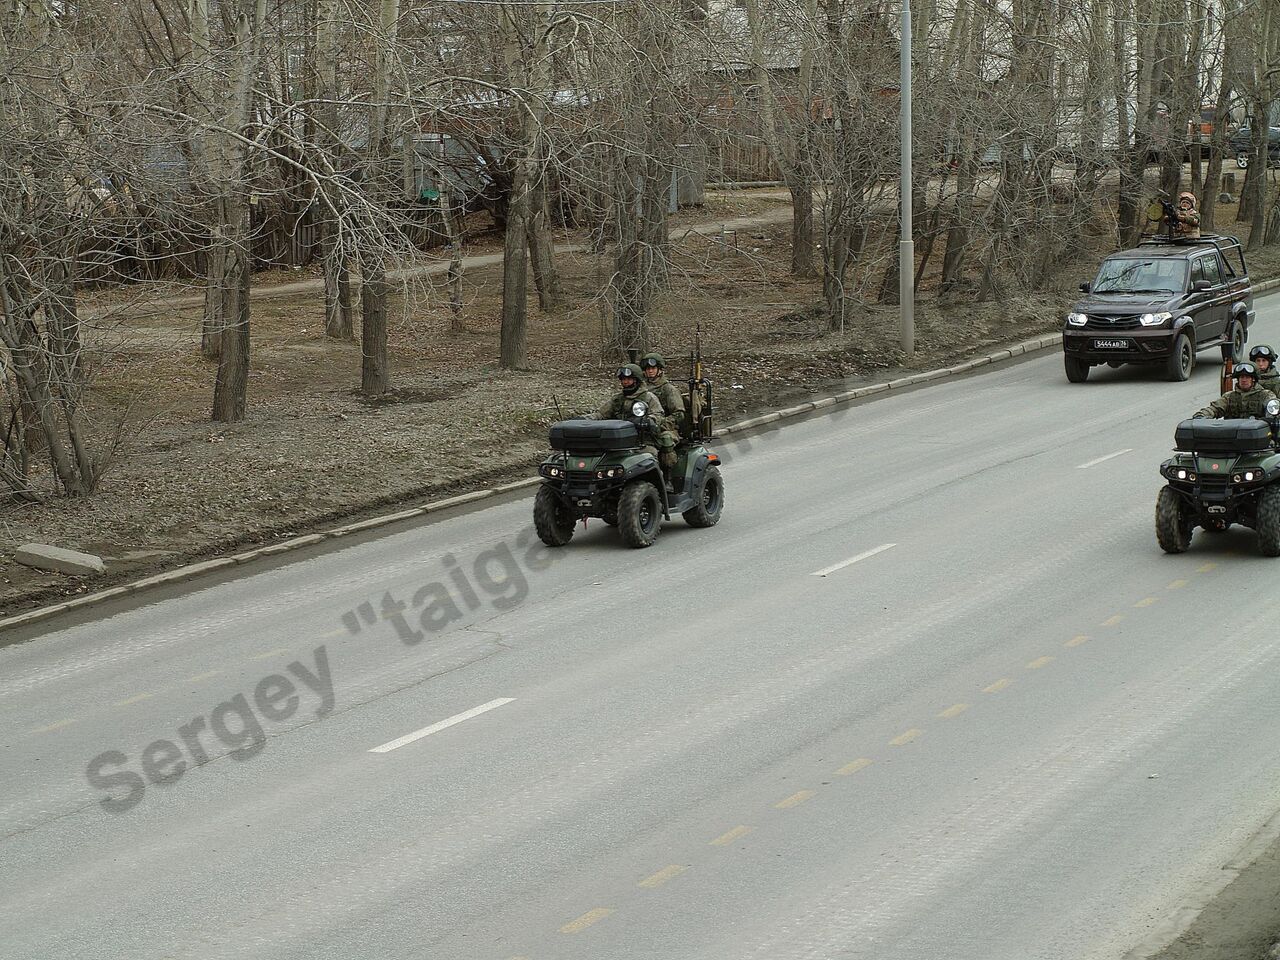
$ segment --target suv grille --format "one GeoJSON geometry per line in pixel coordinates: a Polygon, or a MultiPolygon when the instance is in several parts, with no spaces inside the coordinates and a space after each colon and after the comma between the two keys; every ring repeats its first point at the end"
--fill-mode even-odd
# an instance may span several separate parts
{"type": "Polygon", "coordinates": [[[1093,330],[1105,330],[1109,331],[1137,329],[1141,326],[1140,315],[1119,316],[1110,318],[1090,315],[1084,329],[1093,330]]]}

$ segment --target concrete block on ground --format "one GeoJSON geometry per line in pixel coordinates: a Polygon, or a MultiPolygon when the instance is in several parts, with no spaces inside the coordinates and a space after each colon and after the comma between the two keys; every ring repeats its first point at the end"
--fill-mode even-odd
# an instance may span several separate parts
{"type": "Polygon", "coordinates": [[[20,564],[43,570],[76,576],[86,576],[105,572],[105,564],[101,558],[93,555],[44,544],[29,543],[19,547],[15,554],[15,558],[20,564]]]}

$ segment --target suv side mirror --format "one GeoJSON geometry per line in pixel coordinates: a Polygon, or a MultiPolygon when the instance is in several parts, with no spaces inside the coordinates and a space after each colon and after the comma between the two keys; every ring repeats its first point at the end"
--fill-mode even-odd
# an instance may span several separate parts
{"type": "Polygon", "coordinates": [[[1193,292],[1201,292],[1210,290],[1213,287],[1211,281],[1202,279],[1200,280],[1193,281],[1191,288],[1193,292]]]}
{"type": "Polygon", "coordinates": [[[1088,282],[1083,282],[1079,284],[1079,290],[1084,293],[1089,293],[1091,290],[1091,284],[1088,282]]]}

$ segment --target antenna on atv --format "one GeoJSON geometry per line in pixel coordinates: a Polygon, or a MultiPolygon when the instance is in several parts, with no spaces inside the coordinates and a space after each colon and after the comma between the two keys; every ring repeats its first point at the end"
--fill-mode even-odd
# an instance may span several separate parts
{"type": "Polygon", "coordinates": [[[553,393],[553,400],[555,404],[558,418],[563,421],[565,419],[562,411],[560,403],[557,396],[553,393]]]}

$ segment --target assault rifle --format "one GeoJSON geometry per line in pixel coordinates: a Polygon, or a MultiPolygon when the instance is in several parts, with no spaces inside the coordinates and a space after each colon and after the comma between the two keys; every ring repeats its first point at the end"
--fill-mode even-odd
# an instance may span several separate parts
{"type": "Polygon", "coordinates": [[[689,393],[687,401],[690,430],[690,439],[696,442],[712,440],[714,435],[712,381],[704,376],[703,361],[701,350],[700,323],[695,327],[695,343],[690,355],[690,366],[689,393]]]}

